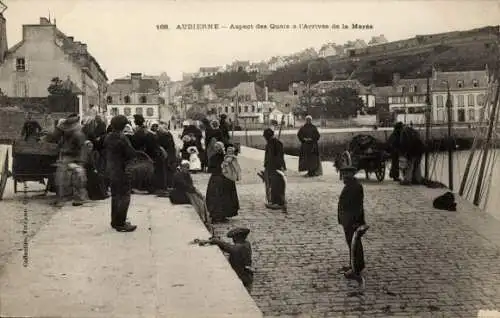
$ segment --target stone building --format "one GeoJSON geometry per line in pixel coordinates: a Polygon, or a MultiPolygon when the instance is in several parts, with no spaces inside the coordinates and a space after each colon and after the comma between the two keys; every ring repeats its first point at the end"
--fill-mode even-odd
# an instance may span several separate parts
{"type": "Polygon", "coordinates": [[[107,115],[108,120],[119,114],[124,115],[133,122],[133,114],[140,114],[144,116],[147,125],[149,125],[160,122],[160,107],[164,104],[164,100],[160,95],[160,90],[158,81],[155,77],[147,76],[143,76],[142,73],[131,73],[131,75],[124,78],[114,80],[109,86],[107,95],[108,111],[107,115]]]}
{"type": "Polygon", "coordinates": [[[434,122],[447,122],[447,114],[446,103],[448,86],[452,99],[452,118],[453,122],[477,122],[482,120],[485,116],[484,109],[490,76],[487,66],[484,70],[451,72],[440,72],[433,68],[431,82],[433,109],[432,113],[434,122]]]}
{"type": "Polygon", "coordinates": [[[68,79],[82,92],[79,96],[80,101],[79,110],[80,116],[83,117],[91,112],[97,112],[102,113],[106,111],[105,93],[107,88],[107,76],[97,61],[89,52],[86,44],[74,40],[73,36],[68,36],[58,29],[55,23],[44,17],[40,18],[39,24],[22,25],[22,40],[6,51],[7,41],[5,34],[6,21],[3,15],[0,19],[0,36],[0,88],[8,97],[46,97],[50,94],[47,89],[54,77],[64,80],[68,79]]]}

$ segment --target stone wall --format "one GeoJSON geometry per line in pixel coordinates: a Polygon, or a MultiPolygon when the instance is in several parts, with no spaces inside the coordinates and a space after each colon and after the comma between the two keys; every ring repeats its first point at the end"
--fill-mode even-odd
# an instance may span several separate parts
{"type": "MultiPolygon", "coordinates": [[[[320,150],[327,155],[346,149],[347,145],[354,136],[361,134],[367,134],[372,136],[381,143],[385,143],[393,130],[381,128],[376,130],[370,129],[351,129],[353,130],[346,129],[335,131],[324,131],[320,130],[321,137],[320,142],[320,150]]],[[[232,138],[234,142],[243,145],[259,149],[265,149],[265,141],[262,136],[262,132],[248,132],[246,135],[245,132],[240,132],[232,138]]],[[[288,130],[282,132],[280,138],[287,154],[296,155],[300,146],[297,136],[297,130],[288,130]]],[[[467,145],[473,140],[475,131],[466,127],[457,127],[453,130],[453,134],[459,145],[467,145]]],[[[430,139],[433,144],[437,144],[444,145],[444,142],[447,138],[447,126],[432,127],[430,139]]],[[[425,140],[425,128],[416,128],[419,132],[423,140],[425,140]]]]}
{"type": "MultiPolygon", "coordinates": [[[[0,144],[9,144],[14,140],[20,138],[21,131],[26,117],[26,113],[24,110],[20,110],[19,108],[10,107],[8,108],[0,109],[0,144]]],[[[37,120],[44,130],[52,130],[56,119],[68,117],[69,113],[53,113],[49,115],[42,113],[37,113],[33,112],[33,119],[37,120]]]]}

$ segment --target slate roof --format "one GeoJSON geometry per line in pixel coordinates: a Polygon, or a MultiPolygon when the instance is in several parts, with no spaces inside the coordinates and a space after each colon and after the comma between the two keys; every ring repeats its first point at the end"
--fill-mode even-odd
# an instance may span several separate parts
{"type": "Polygon", "coordinates": [[[473,71],[468,71],[446,72],[435,72],[435,78],[432,78],[431,83],[433,91],[447,91],[447,83],[449,83],[450,90],[471,89],[486,88],[488,87],[489,75],[487,70],[477,70],[473,71]],[[458,85],[460,80],[463,82],[463,86],[461,89],[458,85]],[[478,87],[474,87],[472,83],[477,80],[478,87]]]}
{"type": "Polygon", "coordinates": [[[108,92],[134,93],[159,93],[159,84],[157,80],[153,78],[143,78],[139,79],[139,86],[138,90],[134,91],[132,84],[132,78],[122,78],[114,80],[109,86],[108,92]]]}

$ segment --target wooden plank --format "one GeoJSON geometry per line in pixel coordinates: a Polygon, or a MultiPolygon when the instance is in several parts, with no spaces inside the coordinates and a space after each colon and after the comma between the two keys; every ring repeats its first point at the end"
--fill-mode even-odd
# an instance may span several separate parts
{"type": "Polygon", "coordinates": [[[33,142],[21,141],[17,140],[19,141],[15,141],[12,147],[13,157],[17,155],[32,155],[53,156],[58,156],[59,152],[58,145],[54,143],[40,142],[33,142]]]}
{"type": "Polygon", "coordinates": [[[3,200],[3,196],[5,191],[6,186],[9,175],[9,150],[7,149],[5,157],[4,165],[3,166],[2,173],[0,177],[0,201],[3,200]]]}

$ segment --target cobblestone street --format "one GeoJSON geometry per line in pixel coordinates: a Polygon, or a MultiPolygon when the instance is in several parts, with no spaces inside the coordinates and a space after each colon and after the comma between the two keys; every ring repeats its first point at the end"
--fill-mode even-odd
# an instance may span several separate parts
{"type": "MultiPolygon", "coordinates": [[[[361,179],[365,188],[365,206],[367,222],[371,227],[364,239],[367,268],[365,272],[367,286],[365,296],[349,297],[349,293],[356,290],[356,286],[346,281],[339,269],[349,262],[343,231],[337,223],[336,205],[342,185],[337,176],[325,176],[313,179],[300,177],[297,172],[288,171],[288,214],[264,209],[264,186],[255,174],[260,167],[261,162],[241,157],[240,162],[243,169],[243,181],[237,186],[241,206],[240,215],[227,224],[217,225],[215,234],[224,237],[227,230],[236,226],[248,226],[252,231],[249,238],[253,245],[256,274],[252,295],[265,316],[348,317],[381,317],[394,316],[431,317],[478,317],[478,310],[497,310],[500,306],[500,277],[498,241],[479,233],[467,220],[473,212],[493,230],[500,228],[500,222],[466,205],[458,205],[458,212],[445,212],[432,209],[432,199],[423,194],[424,188],[402,187],[390,181],[379,183],[364,180],[364,173],[361,179]]],[[[195,175],[200,190],[205,191],[207,175],[195,175]]],[[[432,190],[438,195],[440,190],[432,190]]]]}

